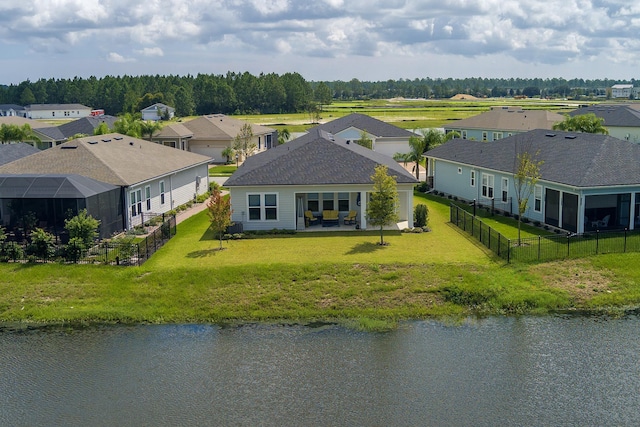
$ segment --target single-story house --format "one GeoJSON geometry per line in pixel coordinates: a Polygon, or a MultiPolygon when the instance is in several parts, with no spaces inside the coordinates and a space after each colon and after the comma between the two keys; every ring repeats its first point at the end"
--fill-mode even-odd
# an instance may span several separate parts
{"type": "Polygon", "coordinates": [[[165,213],[187,202],[208,191],[208,166],[209,158],[198,154],[175,150],[153,142],[114,133],[76,139],[4,165],[0,167],[0,174],[29,175],[37,174],[78,175],[118,187],[120,191],[122,211],[122,220],[121,229],[128,229],[140,224],[148,217],[165,213]]]}
{"type": "Polygon", "coordinates": [[[76,103],[74,104],[31,104],[26,107],[26,117],[32,119],[65,119],[86,117],[91,115],[92,108],[76,103]]]}
{"type": "Polygon", "coordinates": [[[518,212],[514,180],[517,154],[527,152],[537,160],[545,162],[540,167],[540,178],[528,201],[528,207],[522,217],[570,232],[582,232],[600,229],[632,229],[640,227],[640,145],[618,139],[607,135],[553,131],[540,129],[516,135],[488,144],[478,141],[469,141],[454,139],[425,153],[432,173],[434,190],[515,214],[518,212]]]}
{"type": "Polygon", "coordinates": [[[110,129],[114,128],[114,124],[118,119],[118,117],[107,115],[100,115],[98,116],[88,116],[62,124],[57,127],[64,137],[68,139],[76,135],[82,134],[88,136],[93,135],[94,131],[104,122],[110,129]]]}
{"type": "Polygon", "coordinates": [[[604,120],[604,125],[611,136],[636,143],[640,143],[640,105],[636,104],[600,104],[579,108],[569,113],[570,117],[587,114],[593,114],[604,120]]]}
{"type": "Polygon", "coordinates": [[[153,141],[166,146],[186,151],[190,151],[189,143],[194,133],[181,123],[172,123],[164,127],[153,135],[151,139],[153,141]]]}
{"type": "MultiPolygon", "coordinates": [[[[228,147],[233,147],[235,138],[240,134],[241,129],[247,122],[229,117],[222,114],[205,115],[189,121],[186,121],[181,124],[193,134],[189,141],[189,151],[210,157],[214,163],[224,163],[228,160],[222,155],[223,150],[228,147]]],[[[277,144],[277,131],[271,128],[250,123],[253,135],[253,142],[256,147],[255,154],[266,150],[277,144]]],[[[162,143],[161,138],[153,137],[152,140],[162,143]]]]}
{"type": "Polygon", "coordinates": [[[38,139],[39,141],[34,140],[20,141],[18,142],[28,142],[41,149],[45,149],[65,141],[66,139],[62,133],[56,127],[44,122],[19,116],[0,116],[0,124],[11,125],[21,127],[27,124],[32,129],[33,133],[38,139]]]}
{"type": "Polygon", "coordinates": [[[460,139],[465,139],[481,141],[494,141],[520,133],[527,132],[534,129],[545,129],[552,130],[554,124],[563,121],[565,117],[560,114],[543,110],[524,110],[519,107],[511,107],[505,106],[501,107],[495,106],[489,111],[464,119],[453,121],[444,125],[445,133],[453,132],[454,131],[460,134],[460,139]]]}
{"type": "Polygon", "coordinates": [[[416,135],[409,131],[374,118],[365,114],[353,113],[317,126],[317,128],[350,141],[355,141],[360,140],[363,132],[372,140],[372,149],[377,152],[392,157],[397,153],[401,153],[405,154],[410,152],[409,137],[416,135]]]}
{"type": "Polygon", "coordinates": [[[0,144],[0,165],[6,164],[19,159],[38,152],[41,151],[29,144],[25,143],[12,143],[10,144],[0,144]]]}
{"type": "Polygon", "coordinates": [[[0,116],[5,117],[9,116],[24,117],[26,116],[26,111],[25,107],[19,105],[13,104],[0,104],[0,116]]]}
{"type": "Polygon", "coordinates": [[[400,219],[398,228],[413,227],[413,187],[419,182],[400,165],[388,156],[371,150],[315,127],[308,134],[262,153],[249,157],[225,183],[230,190],[233,211],[232,220],[243,225],[244,230],[257,230],[282,229],[301,230],[314,225],[305,221],[305,211],[311,211],[312,217],[318,219],[317,223],[327,223],[326,218],[319,219],[331,211],[333,224],[342,224],[350,211],[355,211],[355,218],[348,223],[353,228],[367,229],[366,214],[368,195],[372,190],[372,176],[377,165],[388,165],[389,174],[396,177],[399,200],[398,212],[400,219]]]}
{"type": "Polygon", "coordinates": [[[168,114],[168,119],[172,119],[175,115],[175,108],[169,106],[162,103],[156,103],[141,110],[142,120],[147,120],[154,121],[163,120],[168,114]]]}

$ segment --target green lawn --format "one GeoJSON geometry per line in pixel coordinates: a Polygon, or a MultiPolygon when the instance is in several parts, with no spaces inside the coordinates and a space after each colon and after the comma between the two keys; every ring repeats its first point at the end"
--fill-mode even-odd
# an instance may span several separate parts
{"type": "Polygon", "coordinates": [[[237,165],[216,165],[209,168],[209,176],[218,177],[228,177],[232,175],[237,169],[237,165]]]}
{"type": "Polygon", "coordinates": [[[0,264],[0,321],[51,322],[216,322],[333,320],[363,328],[387,328],[402,319],[480,314],[540,313],[559,310],[588,310],[615,313],[640,305],[640,273],[636,267],[640,261],[640,254],[606,255],[583,259],[532,264],[507,265],[460,230],[448,223],[449,200],[417,194],[414,202],[428,204],[431,232],[419,234],[387,232],[384,239],[391,244],[382,248],[376,244],[380,236],[375,232],[336,232],[300,233],[288,236],[270,236],[225,242],[222,252],[209,230],[206,214],[201,213],[179,224],[177,235],[141,267],[13,264],[0,264]]]}

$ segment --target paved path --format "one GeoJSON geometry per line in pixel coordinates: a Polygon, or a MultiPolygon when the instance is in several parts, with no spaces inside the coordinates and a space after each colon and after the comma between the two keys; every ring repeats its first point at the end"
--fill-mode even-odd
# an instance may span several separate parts
{"type": "MultiPolygon", "coordinates": [[[[206,201],[202,203],[196,203],[190,208],[177,213],[176,218],[176,223],[178,224],[190,217],[199,213],[207,209],[207,203],[206,201]]],[[[229,193],[228,191],[222,191],[223,196],[229,193]]]]}

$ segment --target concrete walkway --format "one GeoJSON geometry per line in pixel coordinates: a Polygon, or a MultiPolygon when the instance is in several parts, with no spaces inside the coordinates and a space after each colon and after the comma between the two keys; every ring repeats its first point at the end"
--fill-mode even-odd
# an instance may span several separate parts
{"type": "MultiPolygon", "coordinates": [[[[201,203],[196,203],[190,208],[177,213],[176,218],[176,223],[178,224],[194,215],[195,215],[207,209],[207,201],[201,203]]],[[[228,194],[228,191],[222,191],[223,196],[228,194]]]]}

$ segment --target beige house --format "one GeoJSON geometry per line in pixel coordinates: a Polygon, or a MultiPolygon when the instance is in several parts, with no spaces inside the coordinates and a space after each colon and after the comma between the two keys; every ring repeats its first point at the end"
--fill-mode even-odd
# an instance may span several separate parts
{"type": "MultiPolygon", "coordinates": [[[[171,145],[170,141],[178,141],[178,135],[189,142],[184,144],[186,148],[182,148],[182,142],[180,142],[180,148],[212,158],[212,162],[225,163],[227,159],[221,154],[225,148],[233,146],[235,137],[240,133],[241,129],[247,122],[229,117],[222,114],[207,115],[179,124],[177,129],[175,124],[169,125],[160,133],[151,139],[156,142],[171,145]],[[175,138],[168,137],[169,133],[175,133],[175,138]],[[188,131],[193,135],[188,139],[188,131]]],[[[251,124],[253,135],[253,142],[256,147],[255,153],[264,151],[277,145],[277,130],[259,125],[251,124]]]]}

